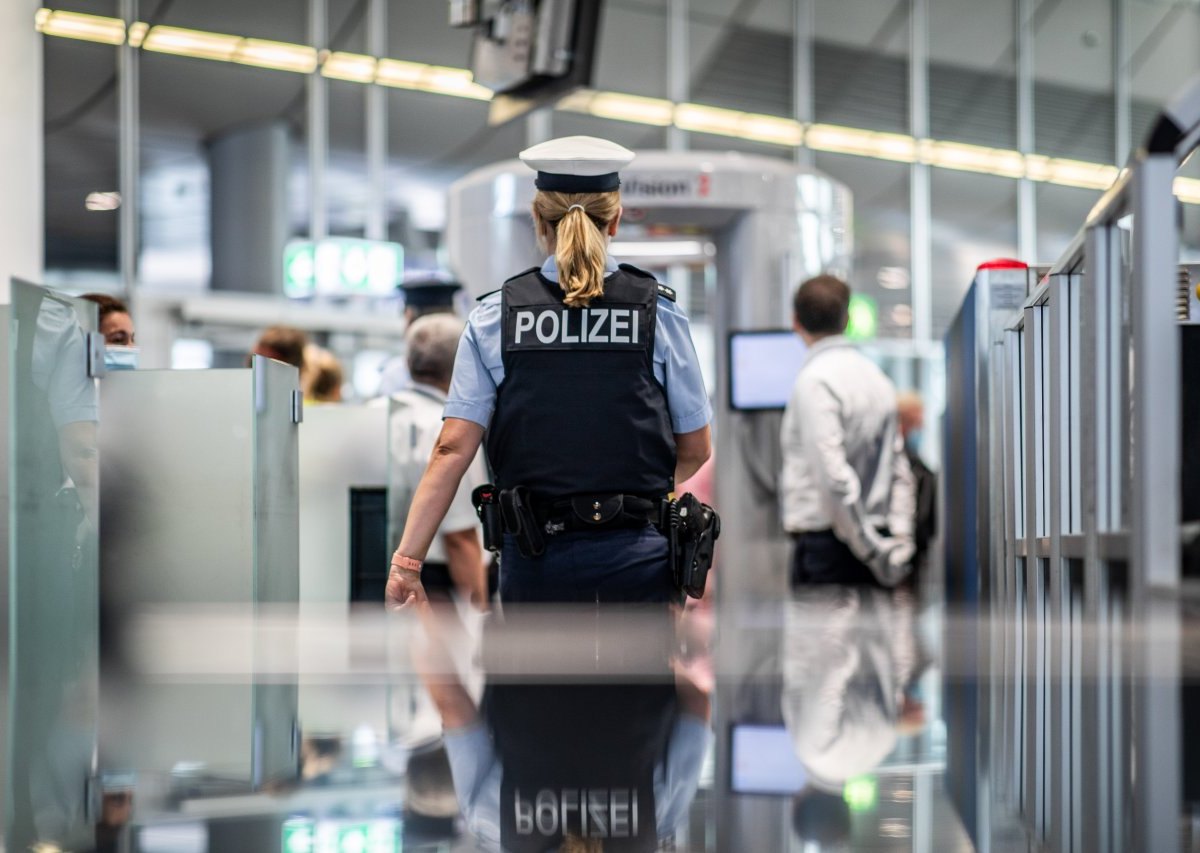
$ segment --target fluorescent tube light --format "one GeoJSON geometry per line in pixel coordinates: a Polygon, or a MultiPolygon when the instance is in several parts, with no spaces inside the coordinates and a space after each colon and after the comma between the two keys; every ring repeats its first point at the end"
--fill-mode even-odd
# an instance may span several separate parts
{"type": "Polygon", "coordinates": [[[586,112],[598,117],[656,126],[668,126],[672,124],[675,106],[669,100],[637,96],[611,92],[597,92],[592,94],[586,112]]]}
{"type": "Polygon", "coordinates": [[[912,137],[901,134],[884,133],[824,124],[813,124],[808,127],[804,139],[805,145],[814,150],[857,155],[898,162],[912,163],[916,161],[917,151],[916,141],[912,137]]]}
{"type": "Polygon", "coordinates": [[[146,22],[134,22],[129,28],[128,35],[128,41],[129,45],[135,48],[140,48],[150,27],[146,22]]]}
{"type": "Polygon", "coordinates": [[[120,19],[73,12],[39,9],[35,16],[35,28],[45,35],[116,45],[125,43],[126,32],[124,22],[120,19]]]}
{"type": "Polygon", "coordinates": [[[682,103],[676,106],[674,113],[674,124],[683,130],[703,132],[729,136],[739,136],[743,113],[726,109],[688,103],[682,103]]]}
{"type": "Polygon", "coordinates": [[[1200,204],[1200,179],[1191,178],[1177,177],[1174,182],[1174,191],[1177,198],[1184,203],[1195,204],[1200,204]]]}
{"type": "Polygon", "coordinates": [[[316,70],[318,58],[316,49],[310,46],[288,43],[248,38],[241,41],[232,60],[239,64],[297,73],[308,74],[316,70]]]}
{"type": "Polygon", "coordinates": [[[467,70],[389,59],[379,59],[374,82],[386,86],[489,101],[492,96],[492,91],[474,82],[471,72],[467,70]]]}
{"type": "Polygon", "coordinates": [[[168,26],[153,26],[145,37],[142,48],[148,51],[173,55],[222,61],[233,61],[242,40],[238,36],[214,33],[168,26]]]}
{"type": "Polygon", "coordinates": [[[710,246],[701,240],[648,240],[646,241],[611,241],[609,251],[614,257],[639,258],[704,258],[711,255],[710,246]]]}
{"type": "Polygon", "coordinates": [[[321,74],[326,77],[360,83],[372,83],[376,78],[377,60],[371,56],[340,52],[334,52],[329,55],[321,67],[321,74]]]}
{"type": "Polygon", "coordinates": [[[927,140],[922,140],[918,147],[921,162],[940,168],[1017,178],[1024,177],[1026,169],[1025,159],[1019,152],[954,142],[927,140]]]}
{"type": "Polygon", "coordinates": [[[111,211],[117,209],[121,203],[121,195],[117,192],[93,192],[88,194],[85,200],[85,206],[88,211],[111,211]]]}

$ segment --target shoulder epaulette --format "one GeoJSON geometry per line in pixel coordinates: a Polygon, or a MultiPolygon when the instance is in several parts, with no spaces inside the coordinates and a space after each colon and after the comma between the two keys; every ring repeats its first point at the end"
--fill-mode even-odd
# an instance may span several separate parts
{"type": "Polygon", "coordinates": [[[650,279],[657,285],[658,294],[672,302],[676,302],[677,296],[676,291],[668,286],[658,282],[653,274],[631,264],[625,263],[619,263],[618,268],[624,271],[637,276],[650,279]]]}
{"type": "Polygon", "coordinates": [[[502,288],[500,288],[490,291],[479,296],[476,300],[478,302],[482,302],[491,296],[497,293],[501,293],[502,288]]]}
{"type": "Polygon", "coordinates": [[[538,271],[540,270],[540,266],[533,266],[505,280],[505,283],[512,281],[538,271]]]}
{"type": "Polygon", "coordinates": [[[641,277],[653,279],[656,277],[653,274],[631,264],[625,263],[619,263],[618,268],[622,270],[641,277]]]}

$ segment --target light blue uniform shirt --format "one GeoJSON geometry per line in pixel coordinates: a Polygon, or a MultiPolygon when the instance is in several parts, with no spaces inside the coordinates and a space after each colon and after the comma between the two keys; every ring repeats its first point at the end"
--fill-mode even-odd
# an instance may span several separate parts
{"type": "MultiPolygon", "coordinates": [[[[502,337],[501,294],[497,292],[484,298],[470,315],[459,346],[444,416],[466,419],[487,427],[494,409],[497,389],[504,378],[504,369],[501,355],[502,337]]],[[[712,411],[685,313],[673,302],[659,295],[658,299],[653,364],[654,376],[665,388],[673,432],[677,434],[692,432],[710,424],[712,411]]],[[[548,279],[557,283],[558,273],[555,259],[552,255],[542,264],[541,273],[548,279]]],[[[617,262],[610,257],[606,259],[606,277],[617,270],[617,262]]]]}

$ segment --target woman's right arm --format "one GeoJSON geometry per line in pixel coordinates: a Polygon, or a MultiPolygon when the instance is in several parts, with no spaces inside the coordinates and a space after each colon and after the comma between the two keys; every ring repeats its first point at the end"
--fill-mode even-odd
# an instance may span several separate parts
{"type": "MultiPolygon", "coordinates": [[[[463,419],[448,417],[444,422],[427,467],[416,490],[396,555],[418,560],[423,560],[459,486],[461,479],[478,452],[484,432],[482,425],[463,419]]],[[[393,559],[386,591],[387,606],[393,610],[412,601],[420,602],[426,600],[418,571],[398,567],[393,559]]]]}

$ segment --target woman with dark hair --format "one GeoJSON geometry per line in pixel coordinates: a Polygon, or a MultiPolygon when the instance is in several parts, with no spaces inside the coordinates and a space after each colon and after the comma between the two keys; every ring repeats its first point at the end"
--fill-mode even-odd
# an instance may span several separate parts
{"type": "Polygon", "coordinates": [[[98,331],[105,337],[105,366],[111,370],[136,368],[139,352],[136,343],[136,336],[131,314],[126,304],[121,300],[105,293],[88,293],[79,297],[98,305],[98,331]]]}

